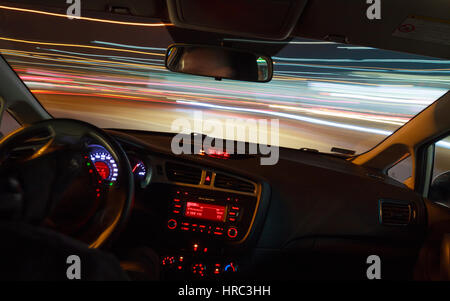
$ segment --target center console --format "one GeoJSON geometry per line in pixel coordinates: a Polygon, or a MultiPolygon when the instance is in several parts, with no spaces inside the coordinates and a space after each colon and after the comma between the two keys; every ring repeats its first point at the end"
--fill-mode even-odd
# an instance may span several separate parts
{"type": "Polygon", "coordinates": [[[170,232],[181,234],[192,239],[197,238],[201,240],[208,240],[216,242],[233,243],[243,242],[247,237],[251,228],[255,216],[258,200],[256,196],[252,196],[233,193],[222,191],[213,191],[188,187],[175,186],[170,193],[170,199],[168,211],[167,228],[170,232]]]}
{"type": "Polygon", "coordinates": [[[237,185],[243,180],[228,175],[224,176],[203,170],[199,185],[181,183],[167,183],[164,188],[164,193],[167,197],[164,236],[169,246],[163,254],[161,265],[164,279],[188,279],[192,277],[208,278],[219,277],[238,272],[243,264],[242,257],[238,253],[252,232],[260,201],[260,188],[258,184],[247,180],[244,187],[245,191],[238,191],[242,186],[237,185]]]}

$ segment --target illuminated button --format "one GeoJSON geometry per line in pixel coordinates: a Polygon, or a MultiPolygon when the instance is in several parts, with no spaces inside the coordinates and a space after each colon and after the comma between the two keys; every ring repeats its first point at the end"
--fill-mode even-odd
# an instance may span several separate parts
{"type": "Polygon", "coordinates": [[[161,263],[162,263],[163,266],[171,265],[175,263],[175,258],[172,256],[167,256],[163,258],[161,263]]]}
{"type": "Polygon", "coordinates": [[[172,201],[176,202],[180,202],[180,199],[175,199],[172,201]]]}
{"type": "Polygon", "coordinates": [[[219,236],[223,235],[223,233],[218,231],[213,232],[214,235],[218,235],[219,236]]]}
{"type": "Polygon", "coordinates": [[[217,263],[216,265],[215,263],[214,270],[214,274],[220,274],[221,270],[221,264],[217,263]]]}
{"type": "Polygon", "coordinates": [[[172,230],[176,228],[177,227],[177,223],[175,219],[170,219],[168,222],[168,228],[172,230]]]}
{"type": "Polygon", "coordinates": [[[211,184],[212,176],[212,172],[208,171],[207,170],[204,181],[204,185],[209,185],[211,184]]]}
{"type": "Polygon", "coordinates": [[[230,208],[233,210],[239,210],[239,207],[233,206],[230,208]]]}
{"type": "Polygon", "coordinates": [[[192,265],[192,273],[195,274],[196,274],[202,277],[205,276],[206,268],[206,266],[200,263],[199,263],[192,265]]]}
{"type": "Polygon", "coordinates": [[[229,221],[234,222],[237,220],[233,217],[229,217],[229,221]]]}
{"type": "Polygon", "coordinates": [[[227,234],[230,238],[235,238],[237,236],[238,232],[236,228],[232,227],[228,229],[227,234]]]}

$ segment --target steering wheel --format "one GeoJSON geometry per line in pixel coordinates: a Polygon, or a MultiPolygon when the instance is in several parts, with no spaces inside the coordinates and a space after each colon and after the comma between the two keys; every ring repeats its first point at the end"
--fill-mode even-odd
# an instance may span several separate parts
{"type": "Polygon", "coordinates": [[[128,159],[122,147],[104,131],[88,123],[71,119],[49,119],[25,126],[3,138],[0,142],[0,176],[14,177],[20,185],[22,201],[16,217],[26,222],[49,227],[86,243],[93,248],[101,247],[115,231],[123,226],[131,209],[134,195],[134,179],[128,159]],[[117,178],[113,181],[108,180],[98,173],[89,155],[89,145],[99,145],[108,151],[117,166],[117,178]]]}

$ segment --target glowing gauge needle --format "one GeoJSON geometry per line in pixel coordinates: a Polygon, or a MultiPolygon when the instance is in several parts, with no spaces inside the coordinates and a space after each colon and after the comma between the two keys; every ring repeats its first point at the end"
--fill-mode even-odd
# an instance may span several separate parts
{"type": "Polygon", "coordinates": [[[136,169],[140,164],[141,163],[137,163],[133,169],[132,170],[133,174],[134,173],[136,169]]]}

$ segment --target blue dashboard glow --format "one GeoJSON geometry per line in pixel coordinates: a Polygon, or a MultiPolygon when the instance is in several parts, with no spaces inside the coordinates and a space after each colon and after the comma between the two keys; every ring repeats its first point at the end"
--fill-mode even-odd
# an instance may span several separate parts
{"type": "Polygon", "coordinates": [[[113,182],[117,180],[118,174],[118,168],[117,164],[115,160],[107,150],[103,147],[99,145],[89,145],[90,151],[89,155],[90,159],[96,168],[97,171],[102,178],[104,180],[113,182]]]}

